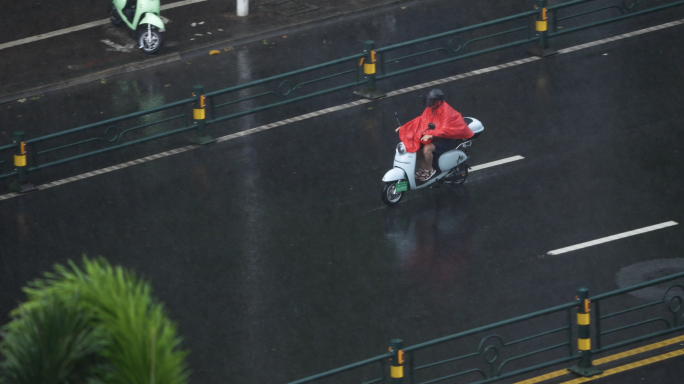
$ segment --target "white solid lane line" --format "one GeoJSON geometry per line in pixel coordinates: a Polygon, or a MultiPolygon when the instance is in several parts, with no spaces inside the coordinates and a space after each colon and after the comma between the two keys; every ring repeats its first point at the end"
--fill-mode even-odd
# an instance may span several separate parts
{"type": "MultiPolygon", "coordinates": [[[[111,21],[108,18],[103,20],[95,21],[71,27],[35,36],[0,44],[0,50],[49,38],[69,33],[94,27],[107,24],[111,21]]],[[[178,7],[195,3],[207,1],[208,0],[186,0],[165,5],[160,8],[162,10],[178,7]]]]}
{"type": "Polygon", "coordinates": [[[102,25],[109,23],[109,19],[105,20],[101,20],[92,22],[68,28],[47,33],[35,36],[0,44],[0,50],[12,47],[45,39],[69,33],[102,25]]]}
{"type": "Polygon", "coordinates": [[[468,168],[471,172],[503,164],[515,161],[525,159],[523,158],[525,157],[517,155],[519,156],[515,156],[495,161],[475,166],[468,168]]]}
{"type": "Polygon", "coordinates": [[[669,221],[663,223],[643,228],[622,233],[587,242],[547,252],[548,255],[557,255],[568,252],[604,243],[640,234],[664,228],[676,225],[679,223],[673,221],[669,221]]]}

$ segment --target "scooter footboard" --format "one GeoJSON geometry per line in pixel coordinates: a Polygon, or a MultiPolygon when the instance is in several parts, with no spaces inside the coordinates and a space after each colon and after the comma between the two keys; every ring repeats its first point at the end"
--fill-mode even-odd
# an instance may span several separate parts
{"type": "Polygon", "coordinates": [[[407,177],[405,172],[403,169],[395,167],[387,172],[384,176],[382,180],[384,182],[389,182],[403,180],[407,180],[407,177]]]}

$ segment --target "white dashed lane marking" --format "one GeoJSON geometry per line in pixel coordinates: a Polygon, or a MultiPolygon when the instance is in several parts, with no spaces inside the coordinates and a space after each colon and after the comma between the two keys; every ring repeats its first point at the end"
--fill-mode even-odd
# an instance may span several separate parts
{"type": "Polygon", "coordinates": [[[563,248],[547,252],[548,255],[556,255],[592,246],[628,237],[653,231],[671,226],[678,225],[678,223],[673,221],[669,221],[667,222],[647,227],[618,234],[594,240],[563,248]]]}
{"type": "Polygon", "coordinates": [[[515,156],[495,161],[475,166],[470,167],[469,169],[471,172],[491,167],[511,162],[524,159],[524,158],[525,157],[517,155],[519,156],[515,156]]]}

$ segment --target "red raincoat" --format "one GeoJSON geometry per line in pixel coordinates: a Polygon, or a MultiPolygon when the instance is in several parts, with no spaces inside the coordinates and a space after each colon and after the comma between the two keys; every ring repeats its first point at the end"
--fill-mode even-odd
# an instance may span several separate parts
{"type": "Polygon", "coordinates": [[[421,145],[420,138],[425,135],[431,135],[435,137],[447,139],[462,139],[471,138],[474,134],[465,122],[460,113],[455,110],[445,102],[443,102],[437,109],[426,108],[422,115],[403,125],[399,131],[399,136],[407,151],[412,153],[418,151],[421,145]],[[435,126],[435,130],[428,130],[428,124],[432,122],[435,126]]]}

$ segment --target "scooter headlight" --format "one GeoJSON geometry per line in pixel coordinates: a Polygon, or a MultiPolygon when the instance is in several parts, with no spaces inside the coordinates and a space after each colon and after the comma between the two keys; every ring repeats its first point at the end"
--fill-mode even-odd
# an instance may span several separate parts
{"type": "Polygon", "coordinates": [[[399,143],[396,148],[396,150],[399,155],[403,155],[406,154],[406,149],[403,143],[399,143]]]}

